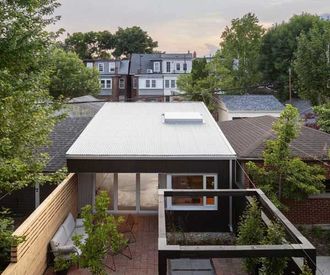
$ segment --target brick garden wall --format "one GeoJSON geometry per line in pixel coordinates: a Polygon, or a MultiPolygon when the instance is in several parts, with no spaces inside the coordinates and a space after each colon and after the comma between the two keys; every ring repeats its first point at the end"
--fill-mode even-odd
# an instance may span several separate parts
{"type": "MultiPolygon", "coordinates": [[[[288,206],[289,210],[284,213],[291,222],[295,224],[309,224],[307,225],[316,224],[330,224],[330,194],[322,194],[318,196],[312,196],[305,200],[299,201],[287,200],[283,203],[288,206]]],[[[244,188],[254,188],[246,175],[243,175],[244,183],[244,188]]],[[[330,171],[329,167],[326,167],[327,172],[326,176],[328,180],[330,177],[330,171]]],[[[262,165],[262,161],[258,161],[256,165],[262,165]]],[[[242,166],[246,172],[245,162],[242,166]]]]}

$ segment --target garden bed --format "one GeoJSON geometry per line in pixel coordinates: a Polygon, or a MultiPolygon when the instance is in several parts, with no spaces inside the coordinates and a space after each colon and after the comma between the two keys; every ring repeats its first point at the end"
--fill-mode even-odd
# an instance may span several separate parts
{"type": "Polygon", "coordinates": [[[309,228],[301,226],[299,229],[304,236],[314,245],[317,251],[317,255],[320,256],[330,256],[330,230],[328,229],[322,229],[322,228],[318,226],[314,226],[309,228]]]}
{"type": "Polygon", "coordinates": [[[236,238],[234,234],[226,232],[172,232],[168,232],[167,235],[167,240],[169,245],[234,245],[236,241],[236,238]]]}

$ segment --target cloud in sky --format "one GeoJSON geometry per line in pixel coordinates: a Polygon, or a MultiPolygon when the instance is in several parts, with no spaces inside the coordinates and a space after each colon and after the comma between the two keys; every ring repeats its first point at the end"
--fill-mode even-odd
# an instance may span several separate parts
{"type": "Polygon", "coordinates": [[[63,28],[70,33],[81,31],[104,30],[116,31],[117,27],[126,27],[137,25],[148,32],[153,39],[159,41],[159,50],[170,52],[183,52],[196,50],[199,55],[207,55],[215,51],[220,41],[220,36],[226,25],[230,24],[231,19],[240,17],[249,12],[255,13],[265,27],[269,27],[274,23],[289,19],[292,15],[307,12],[314,14],[330,13],[330,1],[322,0],[223,0],[130,0],[123,1],[111,0],[61,0],[62,5],[55,13],[62,16],[61,21],[51,29],[63,28]]]}

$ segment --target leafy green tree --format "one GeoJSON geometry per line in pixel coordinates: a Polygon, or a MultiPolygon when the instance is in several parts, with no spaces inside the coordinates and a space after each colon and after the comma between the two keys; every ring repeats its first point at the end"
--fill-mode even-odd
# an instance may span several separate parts
{"type": "Polygon", "coordinates": [[[114,35],[108,31],[104,31],[96,32],[93,31],[84,33],[80,32],[69,34],[65,40],[63,46],[66,51],[71,51],[77,53],[80,59],[105,58],[111,57],[111,50],[113,50],[115,41],[114,35]]]}
{"type": "Polygon", "coordinates": [[[104,269],[103,262],[110,248],[114,253],[118,253],[123,247],[127,246],[127,241],[124,237],[118,230],[118,225],[123,221],[121,217],[118,221],[113,215],[108,215],[108,208],[110,201],[107,192],[103,191],[95,198],[95,211],[93,211],[93,207],[90,205],[85,206],[82,210],[82,214],[81,215],[84,221],[84,228],[88,236],[86,240],[82,240],[82,236],[74,236],[74,243],[79,247],[82,252],[80,256],[78,257],[73,256],[73,261],[79,263],[79,266],[88,268],[93,274],[107,274],[104,269]]]}
{"type": "MultiPolygon", "coordinates": [[[[285,269],[287,265],[288,259],[284,257],[270,257],[266,258],[262,258],[262,264],[261,271],[260,273],[264,275],[280,275],[284,274],[285,269]]],[[[284,227],[279,224],[275,222],[267,227],[266,233],[264,238],[262,242],[263,245],[279,245],[284,243],[285,237],[285,233],[283,228],[284,227]]]]}
{"type": "Polygon", "coordinates": [[[330,97],[330,21],[322,21],[318,24],[314,24],[308,33],[302,33],[298,39],[298,46],[295,54],[294,69],[297,75],[299,87],[298,94],[302,97],[311,100],[312,103],[319,104],[327,102],[330,97]]]}
{"type": "Polygon", "coordinates": [[[124,29],[119,27],[115,35],[115,49],[112,54],[116,57],[120,57],[123,56],[127,57],[133,53],[152,53],[154,48],[158,48],[158,42],[153,40],[148,34],[147,32],[142,30],[139,26],[129,27],[124,29]]]}
{"type": "Polygon", "coordinates": [[[53,41],[53,36],[44,30],[47,25],[55,22],[56,18],[52,19],[52,14],[58,4],[55,0],[35,1],[3,1],[0,7],[0,28],[1,32],[0,49],[0,128],[0,199],[7,193],[24,187],[37,182],[42,183],[47,178],[41,173],[46,163],[47,157],[36,149],[48,144],[49,134],[57,120],[55,113],[58,106],[54,104],[47,104],[52,102],[47,90],[49,81],[50,67],[46,57],[49,56],[49,48],[53,41]]]}
{"type": "MultiPolygon", "coordinates": [[[[256,199],[252,199],[252,200],[241,217],[238,229],[238,233],[237,244],[242,245],[259,245],[263,242],[265,231],[265,225],[262,220],[261,215],[261,210],[258,203],[256,199]]],[[[244,265],[247,272],[254,273],[256,269],[260,263],[261,259],[257,258],[246,258],[244,261],[244,265]]]]}
{"type": "Polygon", "coordinates": [[[261,75],[258,69],[258,65],[256,61],[259,55],[261,43],[261,40],[265,30],[259,23],[258,19],[254,14],[248,13],[241,18],[233,19],[230,27],[227,26],[221,36],[220,50],[216,55],[213,61],[214,62],[220,77],[220,87],[223,91],[227,89],[248,92],[251,86],[259,85],[261,79],[261,75]]]}
{"type": "MultiPolygon", "coordinates": [[[[273,84],[275,90],[279,91],[279,97],[283,100],[287,99],[289,95],[288,89],[289,69],[293,67],[294,56],[298,46],[297,38],[303,32],[307,33],[312,27],[315,22],[319,22],[320,20],[318,16],[317,16],[304,13],[300,15],[295,15],[290,18],[289,22],[284,22],[281,24],[276,24],[266,32],[262,39],[259,61],[259,69],[263,75],[263,82],[269,83],[273,84]]],[[[296,89],[296,78],[295,71],[292,69],[293,88],[296,89]]]]}
{"type": "Polygon", "coordinates": [[[179,77],[177,81],[177,85],[180,91],[183,91],[183,97],[189,101],[203,101],[211,112],[215,111],[216,104],[213,97],[218,85],[218,81],[215,77],[210,74],[210,70],[207,63],[205,58],[193,60],[192,69],[191,74],[184,74],[179,77]]]}
{"type": "Polygon", "coordinates": [[[50,95],[56,98],[60,96],[68,98],[76,97],[84,95],[96,95],[100,92],[99,77],[99,72],[94,68],[87,68],[79,57],[75,53],[71,52],[66,52],[60,49],[55,49],[51,56],[51,61],[53,65],[53,72],[50,79],[49,89],[50,95]]]}
{"type": "Polygon", "coordinates": [[[319,129],[325,132],[330,133],[330,103],[327,103],[322,105],[314,107],[313,109],[314,111],[317,115],[317,125],[321,128],[319,129]]]}
{"type": "Polygon", "coordinates": [[[20,237],[12,235],[14,228],[14,222],[12,218],[10,218],[8,210],[0,210],[0,271],[4,270],[9,263],[10,261],[10,256],[11,246],[13,245],[17,245],[22,242],[24,241],[24,237],[20,237]]]}
{"type": "Polygon", "coordinates": [[[277,206],[281,206],[282,199],[291,199],[300,200],[306,198],[308,195],[320,193],[324,187],[323,182],[325,178],[325,171],[320,165],[308,165],[299,158],[291,156],[290,144],[294,139],[298,137],[300,131],[299,116],[298,110],[291,105],[286,105],[286,107],[282,112],[279,119],[273,124],[273,130],[276,136],[273,140],[267,141],[263,154],[264,166],[260,167],[253,162],[248,162],[247,165],[248,172],[254,181],[273,201],[277,206]]]}

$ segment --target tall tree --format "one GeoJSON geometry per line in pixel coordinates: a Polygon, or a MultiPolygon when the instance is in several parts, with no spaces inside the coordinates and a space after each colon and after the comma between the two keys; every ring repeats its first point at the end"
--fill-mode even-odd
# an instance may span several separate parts
{"type": "Polygon", "coordinates": [[[115,39],[113,35],[109,31],[105,31],[97,32],[92,31],[84,33],[79,32],[71,34],[68,34],[68,36],[65,40],[63,46],[66,51],[71,51],[77,53],[80,58],[83,59],[102,58],[106,58],[111,56],[111,52],[114,47],[115,39]]]}
{"type": "Polygon", "coordinates": [[[259,20],[254,14],[248,13],[241,18],[233,19],[230,27],[227,26],[221,36],[220,50],[216,55],[213,62],[215,63],[219,74],[221,78],[221,89],[225,90],[227,89],[247,92],[251,86],[259,84],[261,77],[256,61],[259,54],[261,44],[261,40],[265,29],[259,24],[259,20]]]}
{"type": "MultiPolygon", "coordinates": [[[[303,13],[303,14],[294,16],[287,22],[283,22],[282,24],[276,25],[269,29],[263,37],[259,59],[259,68],[263,75],[263,80],[264,82],[273,84],[274,88],[279,92],[279,96],[283,101],[289,97],[289,90],[288,86],[289,78],[289,68],[293,67],[294,54],[295,54],[298,45],[297,38],[303,32],[307,33],[312,27],[315,22],[319,22],[320,20],[318,16],[303,13]]],[[[297,83],[294,70],[292,72],[292,80],[293,89],[296,89],[296,85],[297,83]]]]}
{"type": "Polygon", "coordinates": [[[99,72],[94,68],[87,68],[79,57],[74,53],[70,52],[66,52],[60,49],[55,49],[51,55],[51,60],[53,68],[53,71],[50,78],[49,91],[52,96],[56,98],[60,96],[70,98],[85,95],[96,95],[100,92],[99,77],[99,72]]]}
{"type": "Polygon", "coordinates": [[[311,100],[312,103],[319,104],[327,102],[330,98],[330,21],[322,21],[316,24],[315,23],[308,33],[302,33],[298,39],[298,46],[295,54],[294,69],[297,75],[299,87],[298,93],[302,97],[311,100]]]}
{"type": "Polygon", "coordinates": [[[330,134],[330,102],[327,103],[322,105],[316,106],[313,109],[314,111],[317,115],[317,124],[320,128],[320,130],[326,132],[330,134]]]}
{"type": "Polygon", "coordinates": [[[142,30],[139,26],[134,26],[128,28],[122,29],[124,28],[119,28],[115,34],[115,49],[112,54],[116,57],[124,56],[128,57],[129,54],[136,53],[152,53],[154,48],[158,47],[158,42],[153,40],[148,34],[147,32],[142,30]]]}
{"type": "Polygon", "coordinates": [[[35,1],[8,1],[1,1],[0,10],[0,29],[1,33],[0,48],[0,140],[0,199],[6,192],[19,189],[35,182],[42,182],[43,178],[42,172],[46,159],[45,154],[39,153],[37,149],[47,143],[49,134],[57,119],[54,114],[57,105],[52,103],[48,93],[47,86],[49,81],[50,65],[47,61],[50,46],[53,41],[52,36],[44,30],[47,25],[56,21],[56,18],[52,18],[52,14],[58,4],[55,0],[35,1]]]}
{"type": "Polygon", "coordinates": [[[320,165],[308,165],[299,158],[291,156],[290,143],[300,134],[299,113],[297,109],[290,105],[286,105],[286,107],[282,112],[279,119],[273,124],[273,130],[276,136],[273,140],[267,141],[263,154],[264,166],[260,167],[253,162],[248,162],[247,165],[248,172],[257,185],[272,199],[274,203],[280,206],[283,199],[293,199],[298,200],[306,198],[308,195],[320,193],[324,188],[323,182],[325,178],[325,171],[320,165]]]}
{"type": "Polygon", "coordinates": [[[207,63],[205,58],[200,59],[194,59],[193,61],[191,74],[184,74],[179,77],[177,81],[177,85],[180,91],[184,92],[183,97],[190,101],[203,101],[211,112],[213,112],[216,106],[213,97],[218,85],[218,80],[210,73],[210,69],[207,63]]]}

